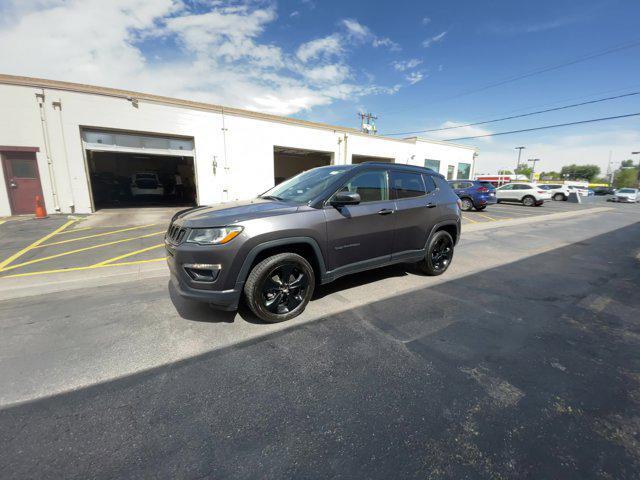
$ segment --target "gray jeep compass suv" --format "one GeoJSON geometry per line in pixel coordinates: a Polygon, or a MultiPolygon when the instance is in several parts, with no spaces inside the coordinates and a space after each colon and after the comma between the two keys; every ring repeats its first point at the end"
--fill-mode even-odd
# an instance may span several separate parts
{"type": "Polygon", "coordinates": [[[458,198],[441,175],[425,168],[387,163],[364,163],[355,165],[327,166],[306,171],[276,186],[255,199],[189,209],[174,216],[164,237],[173,286],[186,298],[208,302],[219,309],[236,310],[243,291],[247,304],[258,317],[268,322],[278,322],[295,317],[304,310],[312,295],[316,284],[326,283],[344,275],[395,263],[412,262],[426,275],[441,275],[452,262],[454,247],[460,236],[460,207],[458,198]]]}

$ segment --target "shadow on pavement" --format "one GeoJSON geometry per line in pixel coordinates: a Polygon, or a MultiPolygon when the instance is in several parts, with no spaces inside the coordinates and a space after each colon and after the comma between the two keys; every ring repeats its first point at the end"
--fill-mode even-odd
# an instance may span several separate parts
{"type": "MultiPolygon", "coordinates": [[[[640,390],[640,270],[637,257],[640,223],[533,257],[381,301],[173,364],[107,383],[3,409],[0,414],[0,471],[9,478],[430,478],[599,478],[632,479],[640,472],[639,416],[640,390]]],[[[183,318],[199,318],[204,312],[194,311],[183,318]]]]}

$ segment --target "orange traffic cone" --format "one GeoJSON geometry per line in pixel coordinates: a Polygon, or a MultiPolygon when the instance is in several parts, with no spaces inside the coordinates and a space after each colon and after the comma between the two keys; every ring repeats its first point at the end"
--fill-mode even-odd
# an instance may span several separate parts
{"type": "Polygon", "coordinates": [[[42,219],[47,218],[47,215],[46,210],[44,206],[42,198],[40,195],[36,195],[35,200],[35,218],[38,219],[42,219]]]}

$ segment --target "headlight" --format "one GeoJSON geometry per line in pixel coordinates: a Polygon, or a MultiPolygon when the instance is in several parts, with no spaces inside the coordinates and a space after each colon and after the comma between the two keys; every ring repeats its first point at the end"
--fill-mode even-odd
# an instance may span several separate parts
{"type": "Polygon", "coordinates": [[[230,226],[228,227],[197,229],[192,229],[187,238],[186,242],[190,243],[207,244],[223,244],[227,243],[237,236],[242,232],[243,227],[237,226],[230,226]]]}

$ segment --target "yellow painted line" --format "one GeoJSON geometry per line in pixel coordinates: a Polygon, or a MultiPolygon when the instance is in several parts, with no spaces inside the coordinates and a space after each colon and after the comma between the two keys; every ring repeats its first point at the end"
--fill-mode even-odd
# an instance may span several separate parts
{"type": "Polygon", "coordinates": [[[0,225],[1,225],[7,222],[7,220],[0,220],[0,225]]]}
{"type": "Polygon", "coordinates": [[[477,212],[474,214],[477,215],[481,217],[486,218],[492,221],[497,221],[496,219],[487,215],[477,212]]]}
{"type": "Polygon", "coordinates": [[[19,251],[9,257],[0,263],[0,271],[5,270],[5,267],[18,258],[27,252],[35,248],[45,241],[66,229],[70,225],[78,221],[76,218],[67,222],[52,232],[48,234],[19,251]]]}
{"type": "Polygon", "coordinates": [[[87,239],[105,236],[129,231],[139,229],[150,227],[157,224],[149,224],[140,226],[126,228],[107,232],[79,237],[56,242],[44,244],[34,248],[40,248],[68,243],[87,239]]]}
{"type": "Polygon", "coordinates": [[[135,255],[159,248],[164,246],[164,243],[152,246],[131,252],[112,258],[103,261],[90,266],[95,267],[104,266],[104,265],[135,255]]]}
{"type": "Polygon", "coordinates": [[[82,248],[49,256],[32,260],[18,264],[13,265],[0,269],[0,272],[14,269],[20,267],[52,259],[85,251],[131,241],[138,239],[145,238],[165,233],[164,229],[163,231],[150,233],[145,235],[123,239],[101,244],[82,248]]]}
{"type": "Polygon", "coordinates": [[[462,215],[463,219],[467,220],[473,223],[480,223],[476,220],[474,220],[464,215],[462,215]]]}
{"type": "Polygon", "coordinates": [[[94,228],[92,227],[82,227],[80,228],[75,228],[70,230],[66,230],[63,232],[58,233],[61,234],[66,234],[73,233],[81,231],[85,231],[94,228]]]}
{"type": "Polygon", "coordinates": [[[63,269],[59,269],[24,273],[8,275],[1,277],[0,278],[10,278],[30,276],[48,274],[66,272],[88,270],[98,268],[123,266],[149,263],[161,261],[165,261],[167,259],[164,257],[147,260],[133,261],[108,264],[96,266],[74,267],[63,269]]]}

